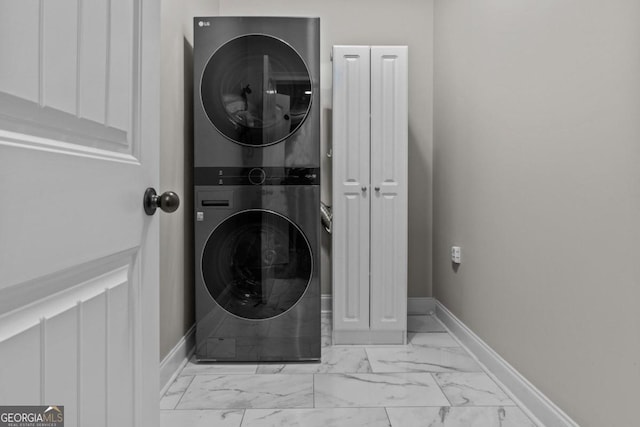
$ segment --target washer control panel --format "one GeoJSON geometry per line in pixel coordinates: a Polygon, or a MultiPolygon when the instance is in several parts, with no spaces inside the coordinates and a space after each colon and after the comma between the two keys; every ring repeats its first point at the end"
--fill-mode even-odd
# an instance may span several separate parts
{"type": "Polygon", "coordinates": [[[320,173],[319,168],[297,168],[275,167],[255,167],[251,168],[233,167],[196,167],[194,171],[194,185],[201,185],[205,186],[218,185],[320,185],[320,173]]]}

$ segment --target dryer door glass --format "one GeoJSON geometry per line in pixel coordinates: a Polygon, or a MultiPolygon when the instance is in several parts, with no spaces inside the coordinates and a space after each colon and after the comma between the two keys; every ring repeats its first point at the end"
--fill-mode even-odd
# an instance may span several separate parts
{"type": "Polygon", "coordinates": [[[312,85],[308,70],[304,62],[291,46],[276,38],[264,35],[247,35],[231,40],[219,48],[209,60],[204,70],[201,81],[201,96],[204,109],[208,117],[217,130],[229,139],[240,144],[250,146],[265,146],[284,140],[298,129],[306,118],[311,105],[312,85]]]}
{"type": "Polygon", "coordinates": [[[294,306],[302,297],[310,283],[313,269],[312,255],[309,243],[299,228],[292,222],[282,216],[268,211],[258,210],[242,211],[227,219],[216,228],[207,241],[202,258],[202,270],[205,285],[213,299],[224,309],[230,313],[245,319],[269,319],[284,313],[294,306]]]}

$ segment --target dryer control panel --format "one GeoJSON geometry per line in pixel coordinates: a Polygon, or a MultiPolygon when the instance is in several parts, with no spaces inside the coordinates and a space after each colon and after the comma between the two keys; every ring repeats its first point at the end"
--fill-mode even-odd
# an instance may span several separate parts
{"type": "Polygon", "coordinates": [[[197,167],[194,171],[194,185],[199,186],[224,185],[320,185],[320,172],[319,168],[296,168],[274,167],[252,167],[248,168],[238,167],[197,167]]]}

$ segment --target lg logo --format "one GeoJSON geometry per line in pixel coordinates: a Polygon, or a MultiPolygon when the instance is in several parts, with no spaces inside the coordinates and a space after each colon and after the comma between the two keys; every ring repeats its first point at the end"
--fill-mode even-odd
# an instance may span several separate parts
{"type": "Polygon", "coordinates": [[[198,23],[199,27],[206,27],[210,26],[210,22],[206,21],[199,21],[198,23]]]}

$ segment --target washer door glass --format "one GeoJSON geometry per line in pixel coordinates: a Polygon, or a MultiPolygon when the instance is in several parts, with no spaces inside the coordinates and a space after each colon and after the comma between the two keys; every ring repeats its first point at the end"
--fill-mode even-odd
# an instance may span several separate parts
{"type": "Polygon", "coordinates": [[[237,143],[250,146],[266,146],[283,140],[296,131],[307,116],[311,103],[312,85],[308,70],[304,62],[292,47],[280,40],[267,35],[247,35],[231,40],[218,49],[209,60],[202,75],[201,94],[204,109],[211,122],[224,136],[237,143]]]}
{"type": "Polygon", "coordinates": [[[227,219],[214,230],[205,246],[202,259],[202,269],[204,282],[210,294],[221,307],[230,313],[245,319],[268,319],[279,315],[289,310],[301,299],[310,282],[313,268],[311,249],[301,230],[292,222],[280,215],[268,211],[253,210],[241,212],[227,219]]]}

